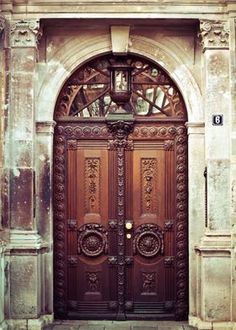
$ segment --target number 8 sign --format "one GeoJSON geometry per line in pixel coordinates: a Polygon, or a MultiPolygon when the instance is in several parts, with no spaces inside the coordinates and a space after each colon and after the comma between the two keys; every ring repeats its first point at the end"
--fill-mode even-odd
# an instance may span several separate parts
{"type": "Polygon", "coordinates": [[[222,114],[218,114],[216,115],[212,115],[212,125],[217,126],[222,126],[223,124],[223,116],[222,114]]]}

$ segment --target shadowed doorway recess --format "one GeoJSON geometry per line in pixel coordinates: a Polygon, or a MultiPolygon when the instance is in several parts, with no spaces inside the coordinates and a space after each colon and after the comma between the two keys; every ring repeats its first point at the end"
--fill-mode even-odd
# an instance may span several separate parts
{"type": "MultiPolygon", "coordinates": [[[[185,126],[187,114],[183,100],[177,87],[164,70],[154,63],[145,58],[130,54],[121,59],[130,68],[131,82],[130,98],[122,107],[113,102],[111,95],[111,67],[115,67],[120,59],[110,54],[93,59],[80,66],[65,83],[58,98],[55,113],[56,124],[54,143],[54,301],[56,317],[74,319],[185,319],[188,313],[187,218],[187,137],[185,126]]],[[[116,78],[126,84],[125,77],[116,78]]]]}

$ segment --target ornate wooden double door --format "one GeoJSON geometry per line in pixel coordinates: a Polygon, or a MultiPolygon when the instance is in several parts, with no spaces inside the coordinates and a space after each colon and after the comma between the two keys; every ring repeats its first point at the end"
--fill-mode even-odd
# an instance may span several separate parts
{"type": "Polygon", "coordinates": [[[54,236],[55,308],[56,316],[62,318],[87,319],[184,319],[187,315],[187,145],[185,125],[181,118],[173,120],[153,116],[143,118],[127,112],[123,116],[113,113],[105,117],[79,118],[59,118],[55,132],[54,161],[54,236]]]}

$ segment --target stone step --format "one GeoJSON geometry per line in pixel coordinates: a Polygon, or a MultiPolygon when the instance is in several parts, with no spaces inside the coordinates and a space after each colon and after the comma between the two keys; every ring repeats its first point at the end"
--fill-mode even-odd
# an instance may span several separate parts
{"type": "Polygon", "coordinates": [[[162,321],[125,321],[121,322],[117,321],[58,321],[44,327],[44,330],[195,330],[196,328],[190,326],[186,323],[182,322],[162,321]]]}

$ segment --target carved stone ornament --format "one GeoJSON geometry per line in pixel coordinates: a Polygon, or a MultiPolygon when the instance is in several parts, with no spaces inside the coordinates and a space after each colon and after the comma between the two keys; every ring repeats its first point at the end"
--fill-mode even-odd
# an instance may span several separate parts
{"type": "Polygon", "coordinates": [[[42,35],[42,29],[40,29],[40,27],[39,20],[35,19],[36,20],[24,20],[16,21],[11,24],[10,35],[11,35],[10,40],[11,47],[36,47],[38,42],[40,39],[42,35]]]}
{"type": "Polygon", "coordinates": [[[135,254],[138,253],[142,256],[145,257],[154,257],[158,255],[159,253],[163,255],[164,249],[164,243],[163,232],[159,226],[154,224],[141,224],[135,231],[135,232],[133,244],[133,250],[135,254]]]}
{"type": "Polygon", "coordinates": [[[200,31],[199,35],[201,38],[201,43],[203,47],[203,50],[208,49],[229,48],[229,26],[227,21],[217,21],[205,20],[201,20],[200,23],[200,31]]]}
{"type": "Polygon", "coordinates": [[[78,233],[78,252],[79,254],[83,253],[85,256],[90,257],[95,257],[100,255],[103,253],[107,253],[108,248],[108,244],[107,237],[108,233],[107,232],[103,226],[95,223],[90,223],[84,225],[79,228],[78,233]]]}
{"type": "Polygon", "coordinates": [[[5,18],[1,16],[0,17],[0,37],[3,32],[5,28],[6,24],[5,18]]]}

